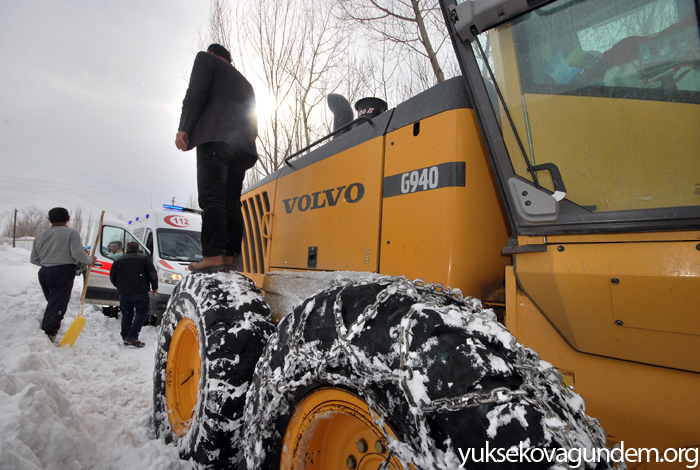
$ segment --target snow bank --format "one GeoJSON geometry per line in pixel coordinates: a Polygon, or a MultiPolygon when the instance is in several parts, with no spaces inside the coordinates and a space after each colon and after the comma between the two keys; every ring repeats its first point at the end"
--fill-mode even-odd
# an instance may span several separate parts
{"type": "Polygon", "coordinates": [[[24,293],[33,284],[38,285],[37,274],[39,267],[33,265],[28,262],[30,251],[23,248],[12,248],[11,245],[0,245],[0,262],[2,265],[0,268],[0,308],[4,305],[3,296],[17,296],[24,293]]]}
{"type": "MultiPolygon", "coordinates": [[[[151,428],[152,402],[152,376],[157,328],[145,326],[139,338],[146,343],[146,347],[139,349],[124,346],[119,335],[120,321],[103,316],[99,307],[87,305],[84,310],[86,325],[73,348],[60,348],[52,344],[40,328],[45,302],[37,277],[38,267],[29,264],[29,250],[0,245],[0,424],[0,467],[11,469],[190,469],[190,464],[179,459],[176,447],[154,438],[151,428]]],[[[63,335],[79,312],[82,277],[76,277],[73,294],[58,338],[63,335]]]]}

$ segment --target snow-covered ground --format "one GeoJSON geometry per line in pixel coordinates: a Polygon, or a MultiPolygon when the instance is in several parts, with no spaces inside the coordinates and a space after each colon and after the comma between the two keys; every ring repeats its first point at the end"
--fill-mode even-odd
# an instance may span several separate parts
{"type": "MultiPolygon", "coordinates": [[[[179,459],[177,448],[155,437],[152,427],[152,377],[158,328],[145,325],[139,338],[147,344],[141,349],[124,346],[120,336],[120,320],[105,317],[98,306],[85,305],[83,313],[87,322],[73,348],[57,346],[51,343],[40,327],[46,303],[37,278],[38,267],[29,263],[30,251],[3,243],[0,247],[0,469],[16,470],[35,469],[132,469],[189,469],[190,464],[179,459]]],[[[308,295],[325,286],[338,274],[352,278],[373,276],[354,273],[329,273],[311,278],[307,273],[293,273],[286,283],[271,286],[278,309],[290,310],[308,295]]],[[[81,276],[75,278],[71,301],[57,338],[61,339],[79,312],[83,280],[81,276]]]]}
{"type": "MultiPolygon", "coordinates": [[[[119,335],[121,321],[105,317],[97,306],[85,305],[86,324],[73,348],[54,346],[39,327],[46,303],[37,279],[38,267],[29,264],[29,251],[0,244],[0,469],[16,470],[33,469],[190,469],[189,463],[179,460],[176,446],[155,438],[151,426],[152,404],[152,376],[158,328],[145,325],[139,338],[147,344],[141,349],[124,346],[119,335]]],[[[58,335],[60,339],[79,312],[82,277],[76,277],[69,308],[58,335]]]]}

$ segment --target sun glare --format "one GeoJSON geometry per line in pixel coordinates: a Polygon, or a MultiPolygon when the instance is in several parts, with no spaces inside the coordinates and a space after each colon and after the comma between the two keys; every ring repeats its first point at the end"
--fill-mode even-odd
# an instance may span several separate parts
{"type": "Polygon", "coordinates": [[[258,122],[263,123],[269,120],[273,116],[275,109],[275,102],[273,97],[271,97],[265,93],[256,93],[256,103],[258,122]]]}

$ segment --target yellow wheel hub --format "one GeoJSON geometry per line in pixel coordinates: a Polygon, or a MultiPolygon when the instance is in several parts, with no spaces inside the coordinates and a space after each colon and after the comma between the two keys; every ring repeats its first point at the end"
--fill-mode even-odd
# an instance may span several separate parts
{"type": "Polygon", "coordinates": [[[191,419],[194,413],[197,400],[199,383],[201,372],[201,362],[199,352],[199,340],[197,328],[194,322],[188,318],[184,318],[177,326],[172,337],[168,354],[166,386],[165,393],[169,419],[173,430],[176,434],[181,436],[185,434],[191,425],[191,419]]]}
{"type": "MultiPolygon", "coordinates": [[[[373,422],[367,403],[358,396],[342,389],[332,388],[322,388],[305,397],[299,404],[291,417],[284,439],[280,468],[291,469],[321,470],[326,469],[350,469],[375,470],[390,456],[386,446],[387,438],[380,428],[373,422]]],[[[403,468],[396,457],[391,456],[389,469],[398,470],[403,468]]],[[[394,433],[389,430],[389,435],[395,439],[394,433]]]]}

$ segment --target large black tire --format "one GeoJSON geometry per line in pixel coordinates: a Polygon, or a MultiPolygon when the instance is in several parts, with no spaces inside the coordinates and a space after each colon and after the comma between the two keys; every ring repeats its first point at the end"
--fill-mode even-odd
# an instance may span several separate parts
{"type": "MultiPolygon", "coordinates": [[[[261,292],[251,280],[237,273],[227,273],[193,274],[184,279],[175,290],[161,323],[155,360],[154,383],[154,420],[156,435],[168,442],[177,441],[181,457],[195,462],[199,468],[227,468],[241,459],[240,444],[245,396],[253,375],[255,365],[274,327],[270,322],[270,312],[261,292]],[[175,329],[185,319],[191,320],[197,327],[201,373],[197,391],[197,398],[189,427],[183,435],[176,433],[170,421],[166,391],[168,358],[175,329]]],[[[173,358],[179,357],[173,352],[173,358]]]]}
{"type": "MultiPolygon", "coordinates": [[[[483,310],[479,301],[401,278],[388,278],[370,282],[354,284],[342,281],[310,298],[282,320],[257,365],[253,383],[248,392],[245,412],[247,469],[279,469],[284,436],[294,410],[304,397],[323,387],[338,387],[359,395],[377,414],[372,419],[381,430],[390,425],[399,440],[388,438],[388,447],[407,470],[409,462],[421,469],[457,469],[461,463],[459,449],[480,451],[488,441],[490,448],[532,447],[542,449],[605,448],[605,434],[597,421],[586,416],[584,399],[563,385],[559,372],[517,341],[496,319],[491,310],[483,310]]],[[[505,463],[467,463],[466,468],[554,468],[557,462],[505,463]]]]}

